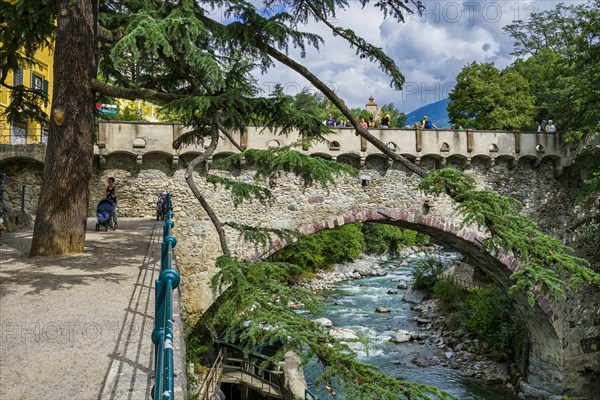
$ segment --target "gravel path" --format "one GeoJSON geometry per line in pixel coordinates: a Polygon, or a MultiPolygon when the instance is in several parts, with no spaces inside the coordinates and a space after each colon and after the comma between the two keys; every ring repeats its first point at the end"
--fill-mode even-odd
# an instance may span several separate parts
{"type": "Polygon", "coordinates": [[[153,346],[150,337],[154,322],[154,282],[160,271],[160,244],[162,240],[162,223],[149,220],[119,218],[119,230],[95,232],[95,219],[88,220],[85,252],[79,255],[41,258],[28,256],[31,240],[31,229],[3,234],[0,249],[0,399],[88,400],[95,399],[149,399],[153,380],[153,346]]]}

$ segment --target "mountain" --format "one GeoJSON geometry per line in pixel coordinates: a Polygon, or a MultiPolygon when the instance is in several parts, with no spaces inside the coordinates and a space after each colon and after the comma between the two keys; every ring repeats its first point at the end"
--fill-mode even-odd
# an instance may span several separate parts
{"type": "Polygon", "coordinates": [[[407,114],[407,123],[411,128],[415,122],[420,122],[426,114],[429,120],[433,122],[439,129],[449,129],[451,125],[449,119],[446,108],[450,100],[446,98],[437,102],[426,105],[407,114]]]}

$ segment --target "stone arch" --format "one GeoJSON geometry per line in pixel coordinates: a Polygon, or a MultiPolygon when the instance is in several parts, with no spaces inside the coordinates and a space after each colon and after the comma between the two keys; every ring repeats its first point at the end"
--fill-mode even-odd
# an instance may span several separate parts
{"type": "Polygon", "coordinates": [[[336,161],[340,163],[344,163],[345,164],[350,165],[358,169],[360,166],[361,159],[360,155],[353,153],[345,153],[337,156],[336,161]]]}
{"type": "Polygon", "coordinates": [[[395,152],[399,150],[399,146],[395,143],[391,141],[389,142],[388,142],[386,146],[390,149],[395,152]]]}
{"type": "Polygon", "coordinates": [[[283,146],[282,145],[282,143],[277,139],[271,139],[266,142],[266,148],[269,149],[279,147],[283,146]]]}
{"type": "Polygon", "coordinates": [[[368,169],[378,170],[377,171],[382,174],[388,169],[390,162],[388,158],[382,154],[371,154],[366,157],[364,165],[368,169]]]}
{"type": "Polygon", "coordinates": [[[504,167],[512,170],[513,169],[515,168],[517,164],[517,160],[513,156],[509,155],[500,155],[502,156],[498,156],[495,160],[495,164],[498,166],[504,167]]]}
{"type": "Polygon", "coordinates": [[[0,145],[0,163],[20,161],[23,160],[29,162],[45,163],[46,144],[14,145],[8,144],[6,145],[0,145]]]}
{"type": "Polygon", "coordinates": [[[420,166],[430,171],[436,169],[440,168],[443,158],[442,156],[438,154],[433,153],[431,154],[426,154],[422,156],[420,162],[420,166]]]}
{"type": "Polygon", "coordinates": [[[472,157],[470,165],[474,168],[485,169],[487,169],[491,167],[492,163],[492,158],[488,155],[483,154],[479,154],[472,157]]]}
{"type": "Polygon", "coordinates": [[[468,160],[467,157],[460,154],[453,154],[446,159],[446,166],[461,170],[465,168],[467,165],[468,160]]]}
{"type": "Polygon", "coordinates": [[[339,142],[337,141],[331,141],[328,146],[330,151],[339,151],[341,147],[339,142]]]}
{"type": "Polygon", "coordinates": [[[147,153],[143,154],[142,159],[142,165],[146,168],[156,170],[166,170],[170,169],[173,156],[167,152],[161,151],[152,151],[147,153]]]}
{"type": "Polygon", "coordinates": [[[498,145],[494,143],[493,143],[489,145],[488,150],[491,153],[497,153],[499,150],[498,145]]]}
{"type": "Polygon", "coordinates": [[[327,160],[331,160],[332,159],[332,155],[326,153],[316,152],[318,153],[313,153],[309,155],[312,157],[317,157],[322,158],[327,160]]]}
{"type": "MultiPolygon", "coordinates": [[[[563,389],[563,369],[564,361],[562,340],[559,333],[561,324],[557,313],[547,298],[538,296],[533,306],[529,305],[526,295],[521,292],[509,292],[512,285],[510,275],[521,267],[518,259],[501,251],[490,252],[482,244],[484,238],[480,233],[466,228],[462,228],[454,221],[449,221],[437,216],[428,215],[417,209],[371,208],[367,209],[347,209],[327,219],[294,227],[307,236],[320,231],[358,222],[372,222],[388,224],[414,230],[428,235],[469,256],[511,298],[515,311],[525,324],[530,335],[529,361],[527,375],[527,380],[532,386],[553,392],[560,393],[563,389]]],[[[267,254],[256,254],[257,258],[265,257],[280,250],[289,244],[283,241],[276,241],[267,254]]]]}

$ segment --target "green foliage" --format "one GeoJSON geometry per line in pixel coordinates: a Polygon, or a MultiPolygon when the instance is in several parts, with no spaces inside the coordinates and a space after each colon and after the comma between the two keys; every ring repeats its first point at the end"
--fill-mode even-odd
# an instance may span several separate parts
{"type": "Polygon", "coordinates": [[[455,169],[449,168],[444,168],[432,172],[422,179],[418,187],[433,195],[439,195],[443,193],[453,197],[471,190],[475,189],[475,183],[472,177],[455,169]]]}
{"type": "Polygon", "coordinates": [[[360,226],[364,237],[365,247],[364,252],[374,254],[394,253],[405,246],[420,245],[428,242],[429,238],[427,236],[411,230],[401,228],[391,225],[375,223],[365,223],[360,226]]]}
{"type": "Polygon", "coordinates": [[[441,278],[436,280],[432,288],[433,296],[437,301],[438,307],[446,313],[448,314],[455,313],[463,308],[462,304],[466,301],[469,291],[461,286],[454,283],[451,279],[445,278],[441,278]]]}
{"type": "Polygon", "coordinates": [[[137,108],[134,103],[129,103],[123,108],[119,109],[114,119],[121,121],[144,121],[145,119],[142,110],[137,108]]]}
{"type": "Polygon", "coordinates": [[[354,353],[348,346],[330,337],[323,326],[296,312],[289,307],[289,303],[303,304],[308,312],[318,312],[318,304],[314,296],[304,289],[287,285],[285,281],[290,277],[294,267],[284,263],[242,262],[227,256],[221,256],[217,261],[218,272],[213,279],[213,288],[221,293],[216,303],[202,318],[192,335],[196,334],[207,329],[216,332],[224,332],[224,339],[241,344],[247,353],[257,346],[266,343],[272,344],[277,343],[280,347],[276,354],[269,358],[268,363],[279,361],[287,350],[292,350],[302,355],[304,362],[314,355],[321,361],[324,367],[322,375],[318,382],[330,382],[334,378],[352,399],[370,399],[374,398],[424,400],[455,398],[431,386],[401,381],[385,374],[376,367],[358,362],[354,353]]]}
{"type": "Polygon", "coordinates": [[[463,68],[456,78],[457,82],[449,96],[448,113],[452,124],[467,127],[481,129],[524,129],[531,128],[535,114],[534,97],[530,94],[528,82],[515,71],[499,71],[493,64],[472,62],[474,63],[463,68]]]}
{"type": "Polygon", "coordinates": [[[273,237],[275,237],[281,241],[288,243],[302,238],[302,234],[294,230],[283,229],[267,228],[252,226],[232,222],[228,222],[223,225],[227,225],[239,231],[242,239],[246,242],[254,243],[259,247],[266,251],[273,245],[273,237]]]}
{"type": "Polygon", "coordinates": [[[228,178],[215,175],[209,175],[207,178],[207,182],[211,183],[215,186],[219,185],[223,185],[225,189],[231,192],[235,207],[237,206],[245,200],[253,198],[264,204],[267,200],[271,198],[271,191],[267,188],[257,185],[238,181],[228,178]]]}
{"type": "MultiPolygon", "coordinates": [[[[381,106],[381,113],[383,116],[390,113],[390,127],[402,128],[405,126],[407,119],[407,115],[396,108],[393,103],[389,103],[381,106]]],[[[368,120],[368,117],[365,119],[368,120]]]]}
{"type": "Polygon", "coordinates": [[[515,54],[519,57],[512,67],[528,80],[539,110],[536,120],[553,119],[559,130],[578,130],[586,132],[597,132],[600,125],[600,111],[597,106],[600,89],[600,0],[591,0],[577,4],[560,3],[552,10],[534,13],[525,21],[517,21],[505,27],[505,31],[514,39],[515,54]]]}
{"type": "Polygon", "coordinates": [[[335,184],[334,177],[342,174],[357,175],[357,171],[353,167],[343,164],[334,162],[317,157],[312,157],[294,150],[290,150],[286,146],[265,150],[249,149],[241,153],[235,154],[218,160],[214,163],[215,167],[231,168],[243,164],[256,167],[255,179],[274,177],[277,172],[289,172],[294,174],[301,178],[305,186],[307,187],[317,183],[324,187],[330,184],[335,184]]]}
{"type": "Polygon", "coordinates": [[[428,256],[420,260],[412,271],[414,281],[412,286],[417,289],[431,291],[439,279],[441,279],[441,275],[443,271],[443,265],[439,257],[434,257],[428,254],[428,256]]]}
{"type": "MultiPolygon", "coordinates": [[[[501,249],[518,257],[520,261],[520,267],[511,277],[515,283],[510,290],[524,290],[533,305],[537,290],[545,294],[563,294],[568,285],[563,279],[564,275],[568,275],[570,286],[576,287],[584,283],[600,284],[600,275],[589,268],[589,262],[570,254],[571,250],[562,244],[559,240],[541,232],[535,223],[520,213],[522,204],[515,199],[484,190],[468,189],[468,185],[455,185],[451,191],[453,199],[458,203],[458,210],[463,216],[465,225],[474,223],[488,231],[489,235],[485,242],[489,249],[501,249]]],[[[452,172],[442,169],[431,173],[420,187],[433,194],[439,194],[442,188],[451,185],[450,179],[457,174],[464,174],[463,181],[468,181],[467,175],[456,171],[452,172]]]]}
{"type": "Polygon", "coordinates": [[[290,245],[274,254],[272,258],[276,261],[287,262],[295,264],[301,267],[305,270],[314,271],[332,264],[349,261],[354,259],[360,255],[365,245],[364,239],[359,226],[352,224],[328,230],[320,231],[311,236],[302,238],[297,242],[290,245]]]}
{"type": "Polygon", "coordinates": [[[526,351],[527,333],[523,326],[523,322],[516,318],[509,299],[498,286],[481,289],[468,290],[454,283],[449,279],[439,279],[433,288],[433,294],[440,309],[447,313],[447,320],[454,329],[462,328],[474,333],[485,340],[492,348],[499,358],[510,357],[514,359],[522,357],[526,351]]]}

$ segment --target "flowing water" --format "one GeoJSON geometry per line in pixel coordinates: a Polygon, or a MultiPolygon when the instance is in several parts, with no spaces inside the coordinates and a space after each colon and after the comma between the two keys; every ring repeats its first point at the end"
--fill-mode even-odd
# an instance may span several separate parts
{"type": "MultiPolygon", "coordinates": [[[[400,379],[433,385],[450,393],[462,400],[482,399],[489,400],[511,400],[511,394],[501,389],[488,387],[474,379],[461,376],[458,371],[441,366],[419,367],[410,362],[416,355],[436,356],[441,360],[444,356],[443,352],[430,343],[421,344],[414,342],[395,344],[388,340],[393,333],[400,329],[418,333],[419,328],[414,319],[419,313],[410,309],[411,304],[401,300],[405,291],[397,288],[399,282],[409,282],[412,278],[411,272],[419,257],[406,258],[408,265],[398,266],[399,260],[391,260],[384,265],[389,275],[382,277],[367,277],[363,279],[339,283],[335,290],[323,292],[326,318],[330,319],[335,327],[351,328],[360,336],[369,338],[371,342],[368,352],[356,343],[352,345],[359,360],[377,366],[389,374],[400,379]],[[376,307],[385,307],[391,309],[390,313],[375,313],[376,307]],[[387,294],[388,289],[397,289],[399,294],[387,294]]],[[[316,360],[305,366],[305,377],[310,390],[322,400],[335,398],[326,392],[323,386],[315,387],[313,383],[323,369],[316,360]]],[[[456,257],[457,253],[444,253],[442,258],[449,262],[456,257]]],[[[341,393],[337,393],[336,399],[349,400],[341,393]]]]}

